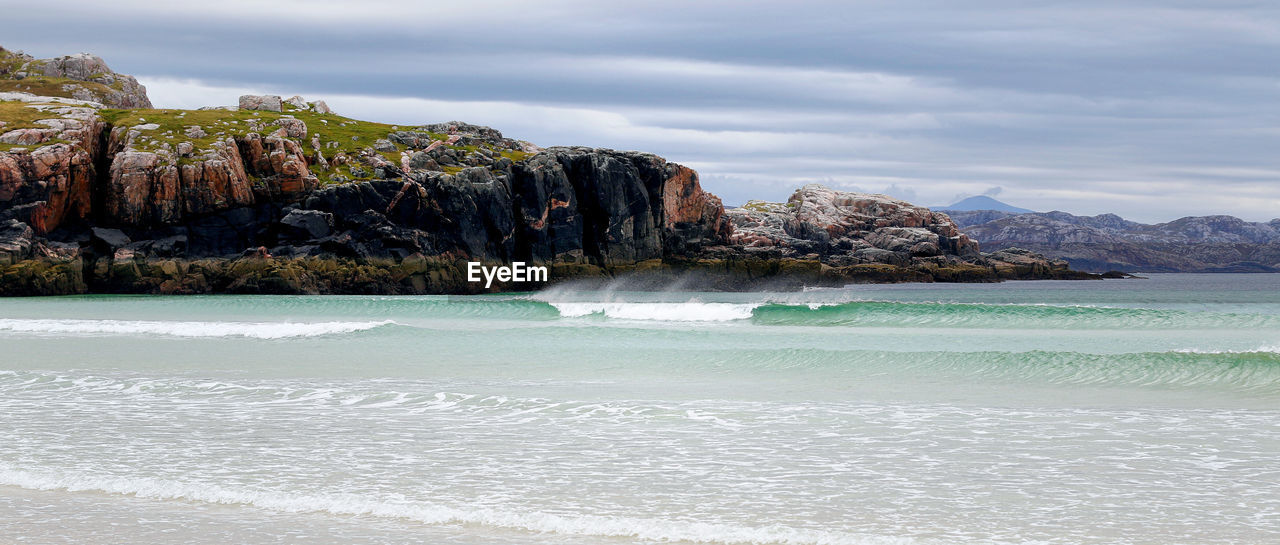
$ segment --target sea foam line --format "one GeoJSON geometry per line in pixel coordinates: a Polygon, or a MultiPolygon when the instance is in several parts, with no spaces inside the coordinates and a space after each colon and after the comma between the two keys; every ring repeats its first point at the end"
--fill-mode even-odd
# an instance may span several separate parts
{"type": "Polygon", "coordinates": [[[1280,324],[1274,316],[1222,314],[1134,307],[1032,303],[989,303],[859,300],[817,301],[770,300],[754,302],[703,302],[696,299],[682,302],[574,301],[538,299],[533,300],[553,307],[562,319],[595,316],[620,320],[682,322],[725,322],[750,320],[768,325],[930,326],[1044,327],[1051,323],[1055,325],[1069,324],[1075,327],[1111,327],[1114,323],[1150,327],[1158,326],[1255,327],[1280,324]]]}
{"type": "Polygon", "coordinates": [[[1190,348],[1172,350],[1171,353],[1217,355],[1218,354],[1249,354],[1272,353],[1280,353],[1280,346],[1262,346],[1251,350],[1210,349],[1190,348]]]}
{"type": "Polygon", "coordinates": [[[632,320],[648,320],[690,322],[698,321],[711,322],[751,319],[753,310],[763,303],[709,303],[690,301],[681,302],[547,302],[557,309],[562,317],[570,318],[601,314],[608,318],[632,320]]]}
{"type": "Polygon", "coordinates": [[[310,337],[349,333],[367,330],[396,323],[391,320],[350,322],[341,321],[308,323],[298,322],[224,322],[61,319],[0,319],[0,331],[23,333],[62,335],[156,335],[180,337],[242,337],[262,339],[276,339],[296,337],[310,337]]]}
{"type": "Polygon", "coordinates": [[[753,527],[647,518],[582,515],[563,515],[535,512],[517,512],[483,508],[463,509],[423,503],[382,501],[352,494],[302,494],[232,489],[221,486],[142,477],[108,477],[58,472],[24,470],[0,462],[0,484],[41,491],[98,492],[158,500],[179,500],[213,504],[242,505],[289,513],[321,512],[339,515],[405,519],[431,525],[466,524],[578,536],[627,537],[650,541],[737,544],[822,545],[913,545],[921,542],[909,537],[844,534],[776,525],[753,527]]]}

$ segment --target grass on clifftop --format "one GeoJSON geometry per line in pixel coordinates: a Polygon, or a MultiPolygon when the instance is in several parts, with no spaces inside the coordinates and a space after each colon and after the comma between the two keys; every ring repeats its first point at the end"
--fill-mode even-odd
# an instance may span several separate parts
{"type": "MultiPolygon", "coordinates": [[[[295,111],[287,113],[242,110],[104,109],[101,115],[114,126],[133,127],[150,124],[159,125],[156,129],[143,130],[134,147],[143,151],[155,151],[166,146],[176,149],[178,143],[189,142],[195,146],[197,156],[212,145],[214,141],[255,132],[265,137],[281,128],[277,120],[292,117],[307,124],[307,137],[295,139],[308,155],[314,154],[311,138],[318,135],[321,143],[321,151],[328,160],[340,152],[353,156],[393,132],[393,125],[353,120],[334,114],[321,114],[305,111],[295,111]],[[198,127],[207,134],[202,137],[187,136],[187,130],[198,127]]],[[[390,160],[399,164],[399,150],[395,152],[380,152],[390,160]]]]}
{"type": "MultiPolygon", "coordinates": [[[[34,122],[38,120],[59,117],[55,114],[51,114],[32,107],[32,103],[27,103],[19,101],[0,101],[0,121],[4,122],[4,126],[0,126],[0,134],[17,129],[36,128],[48,128],[45,126],[34,122]]],[[[42,143],[36,146],[0,143],[0,151],[8,151],[15,148],[33,149],[41,146],[64,142],[60,140],[55,140],[42,143]]]]}
{"type": "Polygon", "coordinates": [[[521,162],[534,154],[527,152],[520,150],[500,150],[500,155],[514,162],[521,162]]]}
{"type": "Polygon", "coordinates": [[[251,112],[215,110],[137,109],[104,109],[99,112],[107,122],[115,127],[133,127],[154,123],[158,128],[140,131],[142,135],[135,144],[135,148],[144,151],[155,151],[167,145],[176,149],[178,143],[191,142],[197,150],[208,149],[213,142],[231,136],[237,136],[252,132],[249,128],[249,121],[261,119],[251,112]],[[186,135],[185,130],[198,126],[206,132],[206,136],[197,138],[186,135]]]}
{"type": "MultiPolygon", "coordinates": [[[[344,153],[357,168],[354,173],[350,164],[322,170],[313,166],[313,170],[324,183],[338,183],[344,177],[351,180],[372,179],[372,169],[357,163],[362,150],[371,149],[377,140],[387,139],[389,134],[398,130],[424,132],[413,127],[355,120],[335,114],[322,114],[287,106],[285,112],[239,110],[101,109],[102,116],[114,126],[133,127],[150,124],[159,125],[154,129],[144,130],[133,146],[142,151],[156,151],[162,148],[175,150],[181,142],[191,142],[195,149],[193,156],[197,158],[216,141],[253,132],[266,136],[281,128],[275,123],[281,118],[295,118],[305,123],[308,131],[306,138],[295,138],[308,156],[313,157],[316,150],[312,145],[312,136],[319,136],[321,154],[330,162],[339,153],[344,153]],[[197,126],[207,134],[202,137],[187,136],[187,130],[197,126]]],[[[399,165],[401,152],[411,150],[393,142],[394,151],[376,151],[394,165],[399,165]]],[[[532,154],[523,151],[490,149],[494,153],[515,161],[522,161],[532,154]]],[[[476,152],[477,146],[452,145],[447,147],[460,151],[476,152]]],[[[449,136],[441,133],[426,132],[432,140],[443,141],[449,136]]],[[[455,174],[465,167],[442,166],[443,172],[455,174]]],[[[193,159],[180,159],[184,163],[193,159]]]]}
{"type": "MultiPolygon", "coordinates": [[[[149,109],[100,109],[99,113],[110,126],[129,128],[152,125],[156,128],[141,129],[133,144],[134,149],[153,152],[167,149],[177,156],[178,145],[188,141],[195,149],[190,157],[178,159],[179,164],[197,161],[215,142],[256,132],[265,137],[282,128],[276,121],[286,118],[298,119],[307,125],[307,136],[294,139],[309,158],[314,158],[316,150],[312,144],[313,137],[319,136],[321,154],[330,162],[340,153],[347,155],[349,164],[323,170],[313,165],[312,170],[324,183],[338,183],[348,180],[365,180],[373,178],[373,169],[360,163],[358,156],[366,149],[372,150],[378,140],[387,139],[390,133],[401,130],[425,133],[432,141],[445,141],[449,135],[419,130],[414,127],[355,120],[335,114],[322,114],[288,105],[285,112],[216,109],[210,110],[149,109]],[[193,131],[197,127],[204,132],[203,136],[193,131]]],[[[20,102],[0,102],[0,120],[7,124],[0,129],[0,134],[15,129],[37,127],[36,120],[59,117],[55,114],[41,112],[20,102]]],[[[24,80],[0,80],[0,90],[20,90],[46,96],[69,96],[51,81],[63,78],[28,78],[24,80]],[[22,88],[18,86],[35,84],[42,80],[56,88],[22,88]]],[[[509,150],[483,143],[479,146],[454,144],[447,147],[462,153],[475,153],[483,146],[487,153],[517,162],[527,159],[531,154],[520,150],[509,150]]],[[[376,152],[395,165],[399,165],[402,151],[411,151],[408,147],[392,142],[392,150],[376,152]]],[[[441,171],[454,175],[466,167],[441,165],[441,171]]],[[[106,87],[99,84],[76,81],[77,85],[106,87]]],[[[6,149],[14,146],[0,145],[6,149]]]]}
{"type": "Polygon", "coordinates": [[[20,101],[0,101],[0,120],[6,124],[0,129],[0,133],[16,129],[42,127],[34,122],[41,119],[47,119],[55,116],[32,107],[28,103],[20,101]]]}

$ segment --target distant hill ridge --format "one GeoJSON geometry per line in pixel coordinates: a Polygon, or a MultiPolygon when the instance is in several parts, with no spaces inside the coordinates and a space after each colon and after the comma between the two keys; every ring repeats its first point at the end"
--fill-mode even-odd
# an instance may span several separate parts
{"type": "Polygon", "coordinates": [[[995,210],[951,211],[947,212],[965,234],[977,240],[986,251],[1015,247],[1025,248],[1068,261],[1073,268],[1096,271],[1118,270],[1157,272],[1280,272],[1280,219],[1263,222],[1249,222],[1229,215],[1193,216],[1156,224],[1147,224],[1126,220],[1115,214],[1080,216],[1058,211],[1042,213],[1013,213],[995,210]]]}
{"type": "Polygon", "coordinates": [[[1035,211],[1018,207],[1000,201],[988,196],[980,195],[963,199],[950,205],[933,207],[936,210],[945,212],[954,211],[968,211],[991,210],[1014,213],[1031,213],[1035,211]]]}

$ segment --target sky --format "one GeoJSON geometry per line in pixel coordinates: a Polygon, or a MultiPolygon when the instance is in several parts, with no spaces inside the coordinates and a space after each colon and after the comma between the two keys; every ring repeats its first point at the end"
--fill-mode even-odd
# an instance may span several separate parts
{"type": "Polygon", "coordinates": [[[115,71],[138,76],[158,108],[233,105],[241,93],[266,93],[325,100],[340,115],[404,125],[456,120],[492,126],[509,136],[542,145],[579,145],[650,151],[698,170],[704,187],[736,206],[749,199],[784,200],[799,186],[815,182],[841,189],[882,193],[932,207],[982,193],[1024,208],[1091,214],[1113,212],[1137,221],[1166,221],[1188,215],[1229,214],[1259,222],[1280,216],[1280,2],[969,0],[965,1],[717,2],[488,1],[438,2],[371,0],[351,1],[69,2],[54,0],[9,7],[0,23],[0,45],[44,57],[87,51],[102,56],[115,71]]]}

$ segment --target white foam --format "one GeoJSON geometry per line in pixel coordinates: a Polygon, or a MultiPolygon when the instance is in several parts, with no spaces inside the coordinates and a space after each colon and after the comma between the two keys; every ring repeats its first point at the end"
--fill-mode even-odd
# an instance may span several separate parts
{"type": "Polygon", "coordinates": [[[1202,354],[1232,354],[1269,353],[1280,353],[1280,346],[1262,346],[1255,349],[1249,350],[1221,350],[1209,349],[1189,348],[1172,350],[1172,352],[1177,353],[1202,354]]]}
{"type": "Polygon", "coordinates": [[[408,519],[427,524],[468,524],[567,535],[635,538],[648,541],[741,544],[823,545],[906,545],[920,543],[915,539],[892,536],[870,536],[793,528],[779,525],[755,527],[647,518],[582,515],[563,515],[535,512],[521,512],[487,508],[460,508],[399,500],[380,500],[353,494],[300,494],[261,490],[235,489],[211,484],[139,477],[111,477],[52,471],[36,471],[21,469],[0,463],[0,484],[36,490],[78,492],[91,491],[161,500],[180,500],[214,504],[245,505],[281,512],[322,512],[342,515],[408,519]]]}
{"type": "Polygon", "coordinates": [[[560,312],[562,317],[579,317],[597,314],[616,319],[688,322],[716,322],[748,319],[752,316],[752,312],[760,303],[707,303],[691,301],[678,303],[656,302],[548,302],[560,312]]]}
{"type": "Polygon", "coordinates": [[[392,321],[333,322],[304,323],[300,322],[224,322],[168,321],[95,320],[73,319],[0,319],[0,331],[23,333],[59,335],[154,335],[184,337],[242,337],[264,339],[277,339],[295,337],[311,337],[356,332],[396,323],[392,321]]]}

